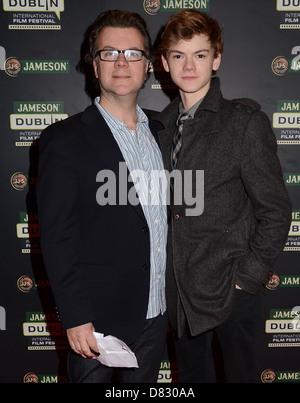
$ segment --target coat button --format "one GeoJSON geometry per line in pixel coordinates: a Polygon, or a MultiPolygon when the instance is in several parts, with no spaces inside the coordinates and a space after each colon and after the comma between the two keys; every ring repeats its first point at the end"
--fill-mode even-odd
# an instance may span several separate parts
{"type": "Polygon", "coordinates": [[[142,229],[143,232],[146,233],[148,232],[148,229],[145,225],[142,229]]]}
{"type": "Polygon", "coordinates": [[[180,214],[176,213],[173,215],[173,220],[176,221],[178,221],[180,218],[180,214]]]}
{"type": "Polygon", "coordinates": [[[142,267],[143,270],[146,271],[150,268],[149,267],[147,264],[144,264],[142,267]]]}

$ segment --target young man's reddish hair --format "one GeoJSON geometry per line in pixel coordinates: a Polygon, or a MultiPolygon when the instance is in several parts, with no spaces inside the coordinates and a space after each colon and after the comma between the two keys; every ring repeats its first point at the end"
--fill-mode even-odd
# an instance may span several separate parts
{"type": "Polygon", "coordinates": [[[161,37],[159,48],[160,53],[165,57],[167,57],[167,53],[171,46],[181,40],[187,40],[192,39],[193,36],[199,34],[206,34],[215,53],[215,57],[223,52],[223,47],[222,30],[219,25],[218,21],[212,18],[206,13],[191,9],[189,10],[182,10],[171,16],[167,24],[161,37]]]}

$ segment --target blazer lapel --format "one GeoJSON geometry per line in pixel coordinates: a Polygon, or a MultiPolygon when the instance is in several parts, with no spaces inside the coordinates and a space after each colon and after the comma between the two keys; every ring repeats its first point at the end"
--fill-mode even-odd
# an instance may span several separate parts
{"type": "MultiPolygon", "coordinates": [[[[113,171],[116,176],[116,182],[118,187],[120,176],[120,170],[125,163],[125,161],[121,151],[111,131],[95,105],[93,105],[83,112],[82,121],[85,125],[83,132],[83,134],[106,167],[110,170],[113,171]]],[[[130,204],[141,217],[145,220],[145,218],[142,207],[139,202],[137,205],[130,204]]],[[[134,184],[128,180],[130,174],[126,164],[127,191],[129,191],[134,184]]],[[[124,177],[126,173],[122,172],[122,177],[124,177]]]]}

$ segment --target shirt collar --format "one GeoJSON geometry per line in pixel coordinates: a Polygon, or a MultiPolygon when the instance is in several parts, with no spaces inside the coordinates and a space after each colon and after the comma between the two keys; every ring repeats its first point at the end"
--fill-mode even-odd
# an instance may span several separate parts
{"type": "Polygon", "coordinates": [[[179,107],[179,118],[182,114],[187,112],[191,118],[194,118],[195,113],[200,105],[203,99],[204,98],[202,98],[188,110],[185,110],[183,106],[182,102],[180,102],[179,107]]]}
{"type": "MultiPolygon", "coordinates": [[[[94,99],[94,103],[98,109],[101,114],[105,117],[105,116],[110,117],[110,118],[114,123],[116,125],[120,127],[120,126],[124,126],[127,127],[127,125],[126,124],[115,117],[103,108],[100,104],[100,96],[99,96],[94,99]]],[[[142,123],[146,123],[148,122],[148,118],[142,109],[141,109],[138,104],[136,107],[138,120],[137,124],[142,123]]]]}

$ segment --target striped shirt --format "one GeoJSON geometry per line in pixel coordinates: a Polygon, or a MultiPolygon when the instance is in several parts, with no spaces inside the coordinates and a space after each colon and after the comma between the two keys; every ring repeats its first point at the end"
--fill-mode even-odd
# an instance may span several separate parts
{"type": "Polygon", "coordinates": [[[129,130],[126,124],[117,119],[103,108],[99,103],[101,97],[97,97],[94,102],[108,125],[121,151],[130,173],[132,179],[149,228],[150,240],[150,289],[147,319],[153,318],[165,312],[166,308],[165,293],[166,241],[167,243],[167,214],[165,196],[166,179],[160,150],[149,128],[148,122],[148,118],[138,105],[137,110],[138,121],[136,126],[136,130],[129,130]]]}

